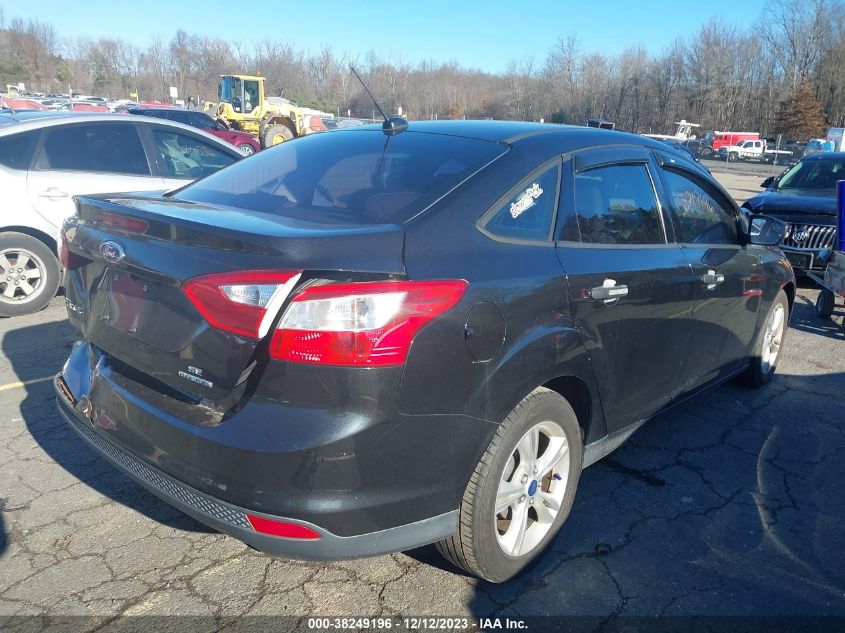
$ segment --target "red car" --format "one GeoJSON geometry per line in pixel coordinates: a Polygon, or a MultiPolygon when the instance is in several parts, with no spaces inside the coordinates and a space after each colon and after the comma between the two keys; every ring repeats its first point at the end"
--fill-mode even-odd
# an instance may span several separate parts
{"type": "Polygon", "coordinates": [[[203,112],[173,108],[133,108],[129,110],[130,114],[156,117],[170,120],[204,130],[233,145],[244,154],[248,156],[260,151],[261,147],[257,140],[251,135],[244,132],[229,129],[224,123],[215,119],[203,112]]]}

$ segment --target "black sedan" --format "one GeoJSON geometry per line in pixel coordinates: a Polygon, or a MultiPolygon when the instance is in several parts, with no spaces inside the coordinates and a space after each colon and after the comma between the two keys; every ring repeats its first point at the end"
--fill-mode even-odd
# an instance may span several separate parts
{"type": "Polygon", "coordinates": [[[761,184],[766,190],[745,202],[742,207],[751,214],[763,214],[780,219],[789,225],[788,233],[781,246],[797,273],[802,274],[810,270],[821,271],[825,268],[834,247],[836,232],[836,182],[845,178],[845,152],[815,153],[804,158],[778,176],[765,179],[761,184]]]}
{"type": "Polygon", "coordinates": [[[750,224],[723,189],[689,157],[650,139],[612,131],[539,124],[455,121],[360,127],[297,139],[160,198],[120,195],[78,198],[78,213],[63,231],[68,313],[78,337],[56,383],[58,407],[68,423],[100,453],[137,482],[197,519],[267,552],[310,560],[374,555],[434,543],[450,561],[483,578],[499,583],[517,574],[550,543],[572,509],[581,470],[608,454],[649,418],[705,388],[739,376],[752,386],[764,385],[775,371],[795,294],[793,271],[777,247],[785,225],[763,217],[750,224]]]}

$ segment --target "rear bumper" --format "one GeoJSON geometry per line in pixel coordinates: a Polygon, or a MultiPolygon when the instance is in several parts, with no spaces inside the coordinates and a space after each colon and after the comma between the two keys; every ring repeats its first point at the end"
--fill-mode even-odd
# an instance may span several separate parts
{"type": "Polygon", "coordinates": [[[272,515],[236,506],[191,487],[125,450],[96,429],[84,413],[78,410],[69,399],[70,393],[60,373],[54,380],[59,411],[64,419],[84,441],[115,467],[140,485],[166,502],[209,527],[232,536],[261,551],[286,557],[305,560],[332,560],[365,557],[410,549],[437,541],[452,535],[457,527],[458,511],[454,510],[408,524],[357,535],[339,536],[322,527],[306,521],[272,515]],[[255,532],[246,514],[302,525],[319,534],[321,538],[307,540],[272,536],[255,532]]]}

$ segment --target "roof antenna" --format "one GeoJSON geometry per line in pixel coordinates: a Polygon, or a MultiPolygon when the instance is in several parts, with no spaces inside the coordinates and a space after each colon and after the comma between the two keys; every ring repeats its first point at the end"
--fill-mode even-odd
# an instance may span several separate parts
{"type": "Polygon", "coordinates": [[[384,119],[382,127],[384,133],[389,136],[392,136],[400,133],[408,128],[408,121],[402,117],[389,117],[386,115],[377,101],[353,66],[350,65],[350,69],[359,81],[366,92],[369,96],[384,119]]]}

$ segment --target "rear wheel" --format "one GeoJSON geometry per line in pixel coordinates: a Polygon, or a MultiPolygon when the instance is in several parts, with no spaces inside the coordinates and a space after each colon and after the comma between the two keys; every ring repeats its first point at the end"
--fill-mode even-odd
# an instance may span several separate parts
{"type": "Polygon", "coordinates": [[[774,374],[788,326],[789,314],[789,306],[786,294],[780,289],[759,332],[758,332],[749,366],[742,378],[748,386],[756,388],[767,384],[774,374]]]}
{"type": "Polygon", "coordinates": [[[271,147],[294,138],[293,132],[286,126],[282,124],[275,124],[266,128],[263,137],[264,147],[271,147]]]}
{"type": "Polygon", "coordinates": [[[50,248],[38,239],[22,233],[9,232],[0,234],[0,316],[5,317],[24,315],[36,312],[44,308],[56,294],[60,283],[60,267],[55,255],[50,248]]]}
{"type": "Polygon", "coordinates": [[[815,304],[815,308],[817,317],[824,320],[828,320],[832,317],[835,305],[835,296],[833,292],[826,289],[822,289],[818,296],[815,304]]]}
{"type": "Polygon", "coordinates": [[[437,544],[438,549],[448,561],[489,582],[502,582],[516,575],[541,554],[566,520],[573,503],[582,464],[582,433],[570,404],[558,394],[544,388],[538,388],[521,401],[501,425],[471,477],[461,504],[458,531],[454,536],[437,544]]]}

